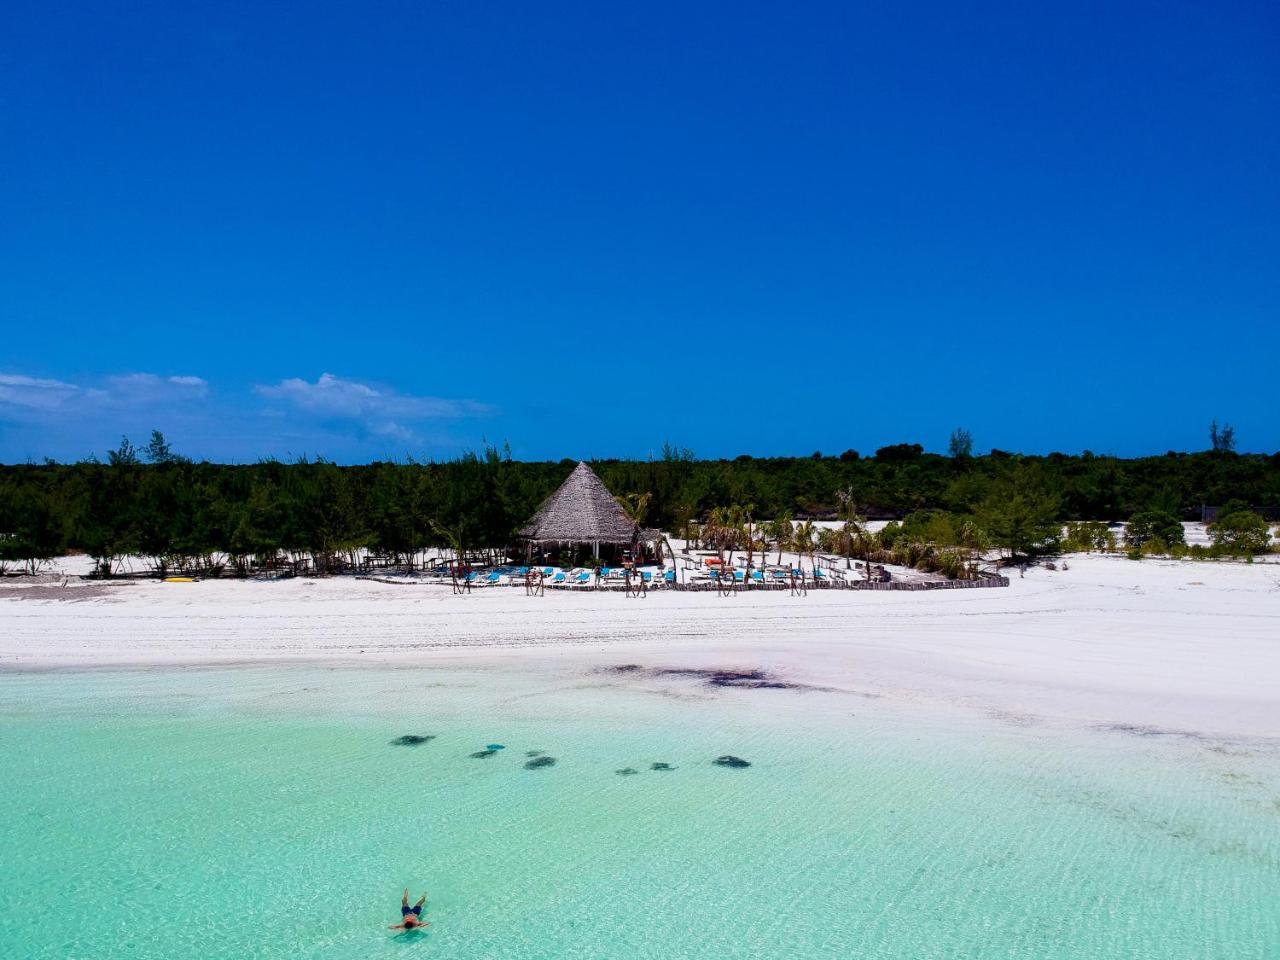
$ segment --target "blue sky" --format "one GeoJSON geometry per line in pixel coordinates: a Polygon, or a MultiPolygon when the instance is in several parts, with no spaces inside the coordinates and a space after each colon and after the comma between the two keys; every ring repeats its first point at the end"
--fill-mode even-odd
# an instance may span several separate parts
{"type": "Polygon", "coordinates": [[[7,5],[0,69],[0,461],[78,457],[161,427],[181,453],[225,461],[321,454],[342,461],[443,455],[505,439],[519,458],[647,455],[669,440],[706,456],[829,453],[907,441],[942,450],[953,427],[969,427],[979,448],[1145,453],[1204,448],[1211,417],[1233,422],[1243,450],[1280,450],[1280,175],[1280,18],[1269,3],[1068,5],[399,3],[19,4],[7,5]]]}

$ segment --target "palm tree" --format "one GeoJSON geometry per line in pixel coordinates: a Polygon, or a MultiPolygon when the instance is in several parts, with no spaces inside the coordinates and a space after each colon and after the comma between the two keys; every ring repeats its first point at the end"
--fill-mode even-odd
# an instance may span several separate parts
{"type": "Polygon", "coordinates": [[[815,534],[815,525],[811,519],[807,519],[794,525],[791,536],[790,544],[800,558],[810,556],[812,569],[812,553],[814,548],[815,534]]]}
{"type": "Polygon", "coordinates": [[[872,552],[878,545],[878,538],[870,530],[864,518],[854,523],[853,542],[854,549],[862,555],[864,562],[865,578],[869,581],[871,577],[871,560],[872,552]]]}
{"type": "Polygon", "coordinates": [[[456,572],[464,563],[465,553],[464,526],[460,523],[450,527],[431,519],[430,524],[433,529],[446,543],[454,551],[456,562],[454,566],[456,580],[456,572]]]}
{"type": "Polygon", "coordinates": [[[781,565],[784,546],[789,542],[792,534],[791,518],[789,513],[782,512],[776,518],[765,526],[766,537],[774,541],[778,549],[778,556],[777,565],[781,565]]]}
{"type": "Polygon", "coordinates": [[[638,528],[643,527],[652,497],[651,491],[643,493],[632,493],[614,498],[627,515],[638,528]]]}
{"type": "Polygon", "coordinates": [[[710,513],[703,532],[706,545],[715,549],[722,562],[726,539],[734,519],[730,508],[716,507],[710,513]]]}
{"type": "Polygon", "coordinates": [[[749,571],[752,566],[754,554],[756,528],[753,522],[752,513],[754,508],[752,504],[742,509],[739,529],[742,541],[742,547],[747,555],[747,565],[749,571]]]}

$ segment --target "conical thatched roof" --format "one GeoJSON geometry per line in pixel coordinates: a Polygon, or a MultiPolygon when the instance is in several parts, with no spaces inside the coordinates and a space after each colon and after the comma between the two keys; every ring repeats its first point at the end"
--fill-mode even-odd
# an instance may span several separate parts
{"type": "Polygon", "coordinates": [[[546,499],[528,525],[520,530],[520,536],[528,540],[588,543],[631,543],[636,535],[636,526],[594,472],[581,461],[560,487],[546,499]]]}

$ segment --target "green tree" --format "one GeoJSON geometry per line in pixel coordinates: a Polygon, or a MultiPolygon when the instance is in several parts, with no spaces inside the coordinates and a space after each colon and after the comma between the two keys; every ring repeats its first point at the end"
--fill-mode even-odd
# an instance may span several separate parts
{"type": "Polygon", "coordinates": [[[45,562],[59,555],[63,547],[62,531],[58,519],[47,495],[29,484],[7,488],[0,488],[0,570],[7,562],[19,563],[28,574],[35,574],[45,562]]]}
{"type": "Polygon", "coordinates": [[[143,452],[148,462],[155,464],[163,464],[173,462],[176,458],[164,436],[158,429],[153,429],[147,446],[143,452]]]}
{"type": "Polygon", "coordinates": [[[979,507],[977,514],[980,522],[995,545],[1008,551],[1011,558],[1035,556],[1053,552],[1058,548],[1063,526],[1058,518],[1060,500],[1047,491],[1043,476],[1038,473],[1025,472],[999,485],[979,507]]]}
{"type": "Polygon", "coordinates": [[[139,462],[137,451],[127,436],[122,436],[120,446],[116,449],[108,452],[109,463],[113,466],[136,466],[139,462]]]}
{"type": "Polygon", "coordinates": [[[1125,537],[1127,545],[1132,548],[1141,548],[1157,540],[1167,547],[1185,543],[1184,529],[1176,516],[1164,511],[1154,509],[1141,511],[1132,516],[1125,529],[1125,537]]]}
{"type": "Polygon", "coordinates": [[[1247,510],[1237,510],[1219,518],[1210,527],[1215,546],[1224,552],[1237,556],[1249,556],[1266,552],[1269,548],[1269,530],[1266,521],[1257,513],[1247,510]]]}
{"type": "Polygon", "coordinates": [[[1224,422],[1220,429],[1215,418],[1211,423],[1209,430],[1212,451],[1216,453],[1230,453],[1235,451],[1236,445],[1234,429],[1231,424],[1224,422]]]}

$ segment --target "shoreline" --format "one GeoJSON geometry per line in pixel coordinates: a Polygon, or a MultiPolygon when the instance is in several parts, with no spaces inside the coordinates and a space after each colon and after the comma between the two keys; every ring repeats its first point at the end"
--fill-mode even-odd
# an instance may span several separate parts
{"type": "Polygon", "coordinates": [[[642,601],[615,594],[567,593],[531,598],[514,589],[452,596],[447,588],[403,591],[374,582],[343,579],[277,582],[207,581],[195,584],[142,583],[79,600],[29,599],[0,598],[0,673],[221,667],[509,667],[523,670],[543,663],[577,671],[629,662],[654,667],[762,670],[789,682],[905,701],[959,704],[978,711],[1084,724],[1109,723],[1228,736],[1280,736],[1280,578],[1267,565],[1188,567],[1179,563],[1076,556],[1067,571],[1035,569],[1003,590],[915,592],[812,591],[807,598],[766,591],[723,598],[708,593],[655,591],[642,601]]]}

